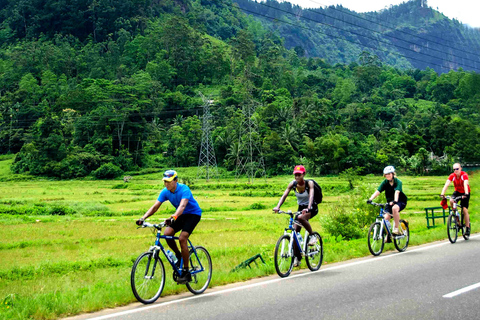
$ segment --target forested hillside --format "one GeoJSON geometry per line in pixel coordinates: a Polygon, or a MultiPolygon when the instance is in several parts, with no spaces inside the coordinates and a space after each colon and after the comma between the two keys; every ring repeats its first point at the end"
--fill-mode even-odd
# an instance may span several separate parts
{"type": "Polygon", "coordinates": [[[299,48],[287,49],[284,37],[241,10],[230,1],[199,0],[155,1],[142,0],[18,1],[0,2],[0,154],[17,153],[12,168],[14,172],[68,178],[80,177],[92,174],[100,179],[145,167],[195,166],[198,162],[202,132],[202,101],[199,91],[213,99],[214,148],[219,165],[234,171],[237,159],[245,149],[242,107],[256,105],[256,112],[252,117],[258,128],[256,139],[260,143],[268,174],[290,172],[293,163],[303,163],[316,173],[337,172],[354,167],[364,172],[378,172],[383,165],[392,164],[414,173],[441,172],[454,158],[465,162],[480,161],[479,123],[480,117],[480,74],[460,69],[439,75],[432,69],[398,69],[387,64],[372,52],[356,50],[349,64],[331,63],[330,56],[310,57],[299,48]]]}
{"type": "Polygon", "coordinates": [[[313,1],[309,2],[313,8],[302,9],[287,2],[280,3],[275,0],[257,2],[250,0],[238,0],[237,2],[242,9],[262,22],[267,29],[277,31],[285,40],[286,49],[294,49],[308,57],[321,57],[330,63],[348,63],[356,61],[360,52],[367,50],[378,56],[382,62],[401,68],[414,68],[423,69],[430,67],[442,74],[454,69],[462,68],[480,73],[480,30],[465,26],[455,19],[451,20],[439,12],[428,6],[427,0],[412,0],[377,12],[357,13],[341,6],[332,6],[320,8],[320,3],[313,1]]]}

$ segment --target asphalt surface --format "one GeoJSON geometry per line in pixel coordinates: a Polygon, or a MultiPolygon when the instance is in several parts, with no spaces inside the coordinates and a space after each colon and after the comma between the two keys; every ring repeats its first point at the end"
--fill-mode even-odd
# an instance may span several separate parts
{"type": "Polygon", "coordinates": [[[165,298],[161,297],[155,304],[146,306],[137,304],[119,309],[104,311],[100,313],[74,317],[79,319],[223,319],[382,319],[480,319],[480,235],[474,235],[467,241],[460,239],[454,244],[444,241],[429,245],[409,249],[404,253],[385,253],[378,257],[363,258],[344,263],[328,265],[315,272],[304,270],[291,274],[288,278],[270,277],[220,288],[209,289],[201,295],[184,294],[165,298]],[[464,293],[454,293],[463,288],[464,293]],[[445,296],[452,293],[453,297],[445,296]]]}

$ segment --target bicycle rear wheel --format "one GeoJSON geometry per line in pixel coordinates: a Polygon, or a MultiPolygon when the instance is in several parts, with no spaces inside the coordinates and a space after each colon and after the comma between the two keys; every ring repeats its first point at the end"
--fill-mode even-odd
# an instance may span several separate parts
{"type": "Polygon", "coordinates": [[[274,259],[275,267],[277,274],[281,277],[287,277],[291,273],[293,266],[293,258],[294,260],[293,251],[289,251],[291,238],[289,235],[282,235],[277,242],[275,249],[274,259]]]}
{"type": "Polygon", "coordinates": [[[370,251],[372,255],[376,256],[380,255],[383,250],[384,246],[384,239],[380,235],[381,226],[380,222],[374,222],[370,227],[368,233],[368,243],[369,251],[370,251]]]}
{"type": "Polygon", "coordinates": [[[447,223],[447,232],[449,240],[451,243],[455,243],[457,239],[458,235],[458,228],[456,220],[456,217],[453,213],[449,215],[447,223]]]}
{"type": "Polygon", "coordinates": [[[186,283],[188,290],[194,294],[199,294],[204,292],[207,288],[211,280],[212,274],[212,263],[211,258],[208,252],[204,247],[200,246],[195,246],[195,252],[192,248],[190,251],[189,265],[189,270],[191,273],[192,280],[186,283]],[[195,273],[200,270],[202,271],[195,273]]]}
{"type": "Polygon", "coordinates": [[[157,257],[155,257],[153,252],[145,252],[137,258],[132,268],[131,275],[131,285],[133,293],[137,299],[139,301],[145,304],[149,304],[155,302],[160,296],[163,290],[165,283],[165,269],[162,260],[157,257]]]}
{"type": "Polygon", "coordinates": [[[403,233],[401,236],[395,236],[394,239],[394,244],[396,248],[399,252],[404,252],[408,246],[409,242],[409,228],[408,224],[405,220],[401,219],[400,222],[401,229],[403,233]]]}
{"type": "Polygon", "coordinates": [[[462,213],[461,217],[461,221],[462,229],[461,227],[463,237],[466,241],[467,240],[469,239],[469,235],[466,235],[466,226],[464,222],[464,216],[462,213]]]}
{"type": "Polygon", "coordinates": [[[322,239],[318,232],[314,232],[307,237],[307,246],[306,253],[305,257],[307,266],[312,271],[317,271],[321,266],[323,259],[323,244],[322,239]],[[316,243],[313,245],[308,245],[313,236],[316,238],[316,243]]]}

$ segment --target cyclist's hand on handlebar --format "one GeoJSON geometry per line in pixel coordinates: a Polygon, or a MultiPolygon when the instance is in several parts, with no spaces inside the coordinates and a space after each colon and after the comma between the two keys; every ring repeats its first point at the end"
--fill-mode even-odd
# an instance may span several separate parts
{"type": "Polygon", "coordinates": [[[440,197],[443,199],[447,198],[444,196],[446,195],[441,194],[440,193],[440,197]]]}
{"type": "Polygon", "coordinates": [[[365,202],[367,202],[367,204],[371,204],[372,202],[373,201],[369,199],[365,202]]]}
{"type": "Polygon", "coordinates": [[[276,207],[272,209],[275,213],[279,213],[279,210],[281,210],[277,207],[276,207]]]}
{"type": "Polygon", "coordinates": [[[136,225],[141,226],[143,225],[144,221],[144,220],[145,219],[141,218],[137,220],[136,221],[136,225]]]}
{"type": "Polygon", "coordinates": [[[175,221],[176,220],[172,217],[168,218],[165,220],[165,225],[169,226],[173,224],[175,221]]]}

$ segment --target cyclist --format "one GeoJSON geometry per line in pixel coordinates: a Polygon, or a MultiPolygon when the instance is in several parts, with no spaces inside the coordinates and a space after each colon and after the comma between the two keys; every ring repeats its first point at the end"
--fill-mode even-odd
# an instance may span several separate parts
{"type": "MultiPolygon", "coordinates": [[[[462,196],[462,199],[460,200],[464,215],[465,219],[466,231],[466,236],[470,235],[470,223],[468,209],[469,205],[470,193],[470,189],[468,177],[467,173],[462,170],[460,163],[455,163],[453,166],[453,173],[449,175],[443,188],[441,194],[442,197],[444,197],[446,191],[451,182],[453,181],[455,190],[452,196],[457,197],[462,196]]],[[[450,199],[451,206],[453,203],[453,199],[450,199]]]]}
{"type": "Polygon", "coordinates": [[[182,276],[176,280],[180,283],[185,283],[191,280],[191,275],[188,270],[189,260],[188,239],[191,234],[200,220],[202,211],[193,196],[189,187],[178,182],[177,172],[173,170],[167,170],[163,175],[163,180],[165,187],[161,192],[153,206],[139,219],[136,222],[137,225],[142,225],[145,219],[152,215],[159,209],[163,202],[168,201],[176,208],[176,212],[169,218],[165,220],[167,226],[164,232],[165,236],[174,236],[178,231],[182,230],[179,237],[181,252],[180,252],[174,239],[166,239],[169,246],[174,252],[178,260],[177,267],[180,263],[180,258],[183,258],[184,265],[183,267],[182,276]]]}
{"type": "MultiPolygon", "coordinates": [[[[307,184],[304,178],[306,173],[305,167],[302,164],[294,167],[293,173],[295,177],[295,180],[289,183],[284,193],[280,199],[277,205],[273,210],[277,213],[292,189],[294,189],[298,205],[298,211],[303,211],[297,218],[301,224],[305,227],[309,234],[314,233],[308,220],[314,217],[318,212],[318,206],[314,199],[314,183],[310,180],[307,184]]],[[[294,266],[299,266],[301,261],[301,256],[298,248],[294,245],[294,253],[295,255],[294,266]]],[[[308,245],[315,245],[316,241],[316,237],[312,237],[308,245]]],[[[300,232],[301,227],[297,225],[294,226],[296,232],[300,232]]]]}
{"type": "MultiPolygon", "coordinates": [[[[383,172],[385,179],[371,197],[367,201],[367,203],[371,203],[382,191],[385,191],[385,195],[387,200],[387,204],[385,207],[385,211],[393,215],[395,225],[392,231],[393,235],[402,235],[398,228],[400,224],[400,211],[406,208],[407,200],[407,196],[403,193],[402,186],[402,182],[396,177],[395,168],[392,166],[388,166],[384,168],[383,172]]],[[[385,219],[388,221],[391,219],[390,215],[386,215],[385,219]]],[[[390,239],[387,239],[387,243],[391,241],[390,239]]]]}

